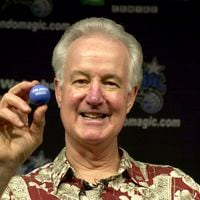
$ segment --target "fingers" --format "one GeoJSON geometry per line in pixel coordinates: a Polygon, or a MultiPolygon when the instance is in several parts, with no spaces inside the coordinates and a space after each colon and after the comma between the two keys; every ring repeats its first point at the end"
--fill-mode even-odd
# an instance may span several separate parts
{"type": "Polygon", "coordinates": [[[6,93],[3,97],[1,101],[0,107],[4,107],[11,108],[13,107],[18,109],[22,111],[23,112],[30,112],[31,108],[30,107],[25,100],[24,100],[20,97],[13,94],[14,93],[8,92],[10,93],[6,93]]]}
{"type": "Polygon", "coordinates": [[[10,123],[17,127],[19,127],[19,128],[24,126],[24,124],[22,120],[20,119],[19,115],[14,112],[11,110],[7,108],[3,108],[2,110],[1,108],[0,114],[0,118],[1,118],[0,122],[0,126],[3,126],[5,124],[10,123]]]}
{"type": "Polygon", "coordinates": [[[28,93],[31,87],[32,87],[39,82],[37,81],[33,81],[31,82],[25,81],[22,82],[16,85],[7,92],[2,98],[0,102],[0,125],[7,124],[5,123],[10,123],[14,125],[14,126],[21,127],[27,124],[27,119],[28,121],[27,114],[31,112],[31,107],[28,105],[27,100],[28,93]]]}
{"type": "Polygon", "coordinates": [[[33,80],[35,81],[23,81],[11,88],[8,92],[8,93],[12,93],[14,94],[22,97],[24,93],[26,93],[34,86],[39,83],[37,80],[33,80]]]}
{"type": "Polygon", "coordinates": [[[31,82],[27,81],[24,81],[18,84],[13,87],[5,94],[1,100],[0,107],[6,107],[11,106],[16,107],[23,110],[23,109],[27,109],[27,102],[28,94],[31,88],[40,82],[37,81],[35,80],[31,82]]]}

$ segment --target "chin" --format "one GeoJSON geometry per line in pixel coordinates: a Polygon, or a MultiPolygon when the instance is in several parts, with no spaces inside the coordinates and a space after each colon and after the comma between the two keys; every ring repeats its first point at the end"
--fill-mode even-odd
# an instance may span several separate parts
{"type": "Polygon", "coordinates": [[[91,132],[89,133],[84,133],[81,138],[83,140],[87,143],[94,144],[102,143],[103,142],[107,140],[106,136],[101,133],[103,132],[97,133],[91,132]]]}

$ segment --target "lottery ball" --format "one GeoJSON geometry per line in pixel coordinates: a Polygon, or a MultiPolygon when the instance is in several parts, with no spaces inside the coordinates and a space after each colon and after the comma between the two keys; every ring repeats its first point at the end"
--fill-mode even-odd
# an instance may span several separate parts
{"type": "Polygon", "coordinates": [[[45,86],[41,84],[39,84],[31,88],[30,92],[29,93],[29,99],[31,104],[36,105],[40,105],[47,104],[49,102],[50,98],[51,94],[50,96],[50,92],[48,88],[48,87],[45,86]]]}

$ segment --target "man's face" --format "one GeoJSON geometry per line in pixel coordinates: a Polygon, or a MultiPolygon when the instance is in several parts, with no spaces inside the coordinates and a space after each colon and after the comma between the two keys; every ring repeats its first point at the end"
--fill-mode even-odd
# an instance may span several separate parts
{"type": "Polygon", "coordinates": [[[56,98],[60,108],[61,117],[66,133],[67,141],[78,141],[90,144],[97,144],[102,142],[115,140],[123,125],[127,113],[132,106],[137,92],[135,87],[132,92],[128,92],[128,64],[129,58],[128,51],[124,44],[117,40],[113,40],[106,36],[98,34],[93,34],[93,35],[82,37],[74,41],[70,46],[68,55],[66,60],[64,72],[64,82],[61,88],[56,80],[55,82],[56,98]]]}

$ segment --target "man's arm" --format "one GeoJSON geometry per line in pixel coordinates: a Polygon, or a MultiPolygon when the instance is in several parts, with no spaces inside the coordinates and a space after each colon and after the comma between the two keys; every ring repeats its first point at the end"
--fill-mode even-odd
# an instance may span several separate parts
{"type": "Polygon", "coordinates": [[[23,81],[12,88],[3,96],[0,102],[0,197],[7,186],[10,180],[15,173],[17,169],[33,152],[41,143],[43,138],[43,131],[45,123],[45,113],[47,109],[47,105],[44,105],[37,107],[33,114],[33,121],[30,123],[28,120],[28,116],[32,110],[28,104],[28,94],[31,88],[39,82],[35,81],[30,82],[26,81],[23,81]]]}

